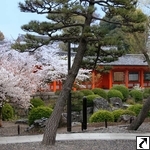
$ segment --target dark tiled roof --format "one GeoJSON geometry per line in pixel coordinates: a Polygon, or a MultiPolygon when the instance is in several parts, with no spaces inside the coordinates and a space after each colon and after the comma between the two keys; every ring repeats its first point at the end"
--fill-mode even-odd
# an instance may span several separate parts
{"type": "Polygon", "coordinates": [[[100,63],[100,65],[126,65],[124,66],[128,65],[141,66],[146,66],[147,65],[147,61],[146,63],[145,58],[143,54],[127,54],[121,57],[118,57],[120,58],[116,61],[109,63],[100,63]]]}

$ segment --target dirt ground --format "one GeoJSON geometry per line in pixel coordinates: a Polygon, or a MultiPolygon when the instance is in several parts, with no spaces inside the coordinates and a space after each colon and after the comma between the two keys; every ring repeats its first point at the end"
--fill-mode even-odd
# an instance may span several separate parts
{"type": "MultiPolygon", "coordinates": [[[[33,129],[29,132],[30,131],[26,131],[27,127],[30,127],[26,124],[15,124],[15,122],[11,121],[5,121],[4,120],[3,125],[0,129],[0,136],[10,136],[21,135],[25,135],[42,134],[44,130],[45,129],[33,129]]],[[[89,132],[95,130],[102,127],[105,127],[106,124],[103,122],[101,123],[93,123],[87,124],[87,130],[85,130],[89,132]]],[[[71,132],[83,132],[82,129],[81,125],[76,125],[71,127],[71,132]]],[[[66,127],[62,127],[58,128],[57,133],[68,133],[67,131],[67,127],[65,126],[66,127]]],[[[113,126],[122,125],[125,123],[119,123],[109,122],[108,121],[107,126],[113,126]]]]}

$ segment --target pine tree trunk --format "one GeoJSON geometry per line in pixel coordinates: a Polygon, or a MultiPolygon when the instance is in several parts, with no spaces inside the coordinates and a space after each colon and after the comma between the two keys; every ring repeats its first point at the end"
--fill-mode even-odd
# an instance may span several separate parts
{"type": "Polygon", "coordinates": [[[148,97],[144,104],[143,105],[143,106],[138,116],[137,117],[131,124],[128,128],[130,130],[137,130],[144,121],[145,119],[148,115],[148,113],[150,109],[150,97],[148,97]]]}
{"type": "Polygon", "coordinates": [[[0,107],[0,127],[2,127],[2,107],[0,107]]]}
{"type": "Polygon", "coordinates": [[[42,142],[42,144],[47,145],[54,145],[55,143],[56,134],[59,123],[61,116],[62,112],[63,114],[64,107],[69,96],[69,94],[71,90],[75,79],[77,75],[80,68],[81,63],[86,49],[86,41],[82,40],[80,44],[78,50],[78,51],[75,57],[74,62],[71,69],[70,70],[66,80],[64,84],[61,92],[56,103],[56,105],[53,112],[51,116],[48,120],[47,124],[45,128],[44,134],[42,142]]]}

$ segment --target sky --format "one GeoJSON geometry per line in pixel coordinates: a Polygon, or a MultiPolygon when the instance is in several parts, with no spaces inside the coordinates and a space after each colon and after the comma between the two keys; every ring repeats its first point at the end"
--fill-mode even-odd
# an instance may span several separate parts
{"type": "Polygon", "coordinates": [[[45,17],[44,16],[35,14],[29,13],[20,12],[18,5],[19,2],[24,2],[24,0],[1,0],[0,7],[0,31],[3,32],[4,35],[6,39],[10,40],[11,39],[15,39],[17,38],[19,34],[25,34],[25,33],[21,28],[21,26],[28,23],[29,21],[34,20],[44,21],[45,19],[45,17]]]}
{"type": "Polygon", "coordinates": [[[43,16],[30,13],[28,13],[20,12],[18,5],[19,2],[24,2],[24,0],[1,0],[0,5],[0,31],[3,32],[4,35],[6,39],[15,39],[17,38],[19,34],[25,34],[25,33],[21,28],[22,25],[26,24],[31,20],[38,20],[42,21],[46,18],[43,16]]]}

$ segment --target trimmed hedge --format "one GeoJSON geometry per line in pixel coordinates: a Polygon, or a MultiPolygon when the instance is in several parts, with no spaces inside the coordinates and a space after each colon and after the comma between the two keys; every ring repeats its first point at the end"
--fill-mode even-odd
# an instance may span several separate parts
{"type": "Polygon", "coordinates": [[[32,98],[30,101],[30,102],[34,108],[41,106],[44,106],[45,105],[42,99],[40,98],[32,98]]]}
{"type": "Polygon", "coordinates": [[[106,91],[100,88],[95,88],[91,90],[95,93],[93,94],[96,94],[104,98],[105,99],[107,99],[107,95],[106,91]]]}
{"type": "Polygon", "coordinates": [[[117,85],[112,88],[113,89],[117,90],[121,92],[124,98],[123,99],[125,102],[129,96],[129,92],[128,88],[122,85],[117,85]]]}
{"type": "Polygon", "coordinates": [[[93,105],[93,100],[96,98],[101,97],[98,95],[88,95],[87,97],[86,95],[87,101],[87,107],[92,107],[93,105]]]}
{"type": "Polygon", "coordinates": [[[83,96],[93,95],[95,94],[91,91],[93,90],[85,89],[84,89],[80,91],[85,95],[83,96]]]}
{"type": "Polygon", "coordinates": [[[109,122],[113,122],[114,121],[114,117],[113,113],[109,112],[111,111],[104,110],[100,110],[94,113],[93,114],[90,118],[89,121],[92,122],[104,122],[106,120],[109,122]]]}
{"type": "Polygon", "coordinates": [[[124,109],[118,109],[116,110],[115,110],[112,112],[114,116],[114,120],[116,123],[121,115],[129,115],[136,116],[136,113],[130,110],[124,109]]]}
{"type": "Polygon", "coordinates": [[[71,94],[72,110],[73,111],[81,111],[82,109],[82,102],[84,95],[82,92],[78,91],[72,91],[71,94]]]}
{"type": "Polygon", "coordinates": [[[9,104],[8,103],[4,104],[4,106],[2,108],[2,118],[4,121],[8,120],[13,119],[14,115],[14,110],[12,106],[9,104]]]}
{"type": "Polygon", "coordinates": [[[130,95],[135,101],[136,102],[142,102],[143,98],[143,93],[141,91],[137,90],[132,90],[130,91],[130,95]]]}
{"type": "Polygon", "coordinates": [[[108,98],[117,97],[118,97],[122,100],[123,100],[123,96],[121,92],[117,90],[113,89],[109,90],[107,94],[108,98]]]}
{"type": "Polygon", "coordinates": [[[34,108],[31,110],[28,116],[28,121],[29,119],[28,123],[29,121],[29,125],[33,124],[35,120],[40,119],[43,117],[48,118],[49,118],[52,113],[53,110],[49,107],[41,106],[40,107],[34,108]]]}
{"type": "Polygon", "coordinates": [[[130,106],[126,109],[134,112],[135,112],[136,116],[138,115],[143,106],[142,104],[136,104],[131,106],[130,106]]]}

